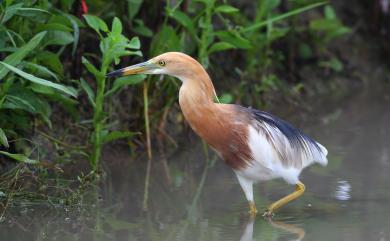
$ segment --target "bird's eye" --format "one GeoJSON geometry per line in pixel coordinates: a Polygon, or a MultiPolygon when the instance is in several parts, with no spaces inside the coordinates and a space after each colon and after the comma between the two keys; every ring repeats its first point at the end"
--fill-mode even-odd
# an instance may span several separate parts
{"type": "Polygon", "coordinates": [[[157,63],[161,66],[165,66],[166,64],[167,63],[163,60],[161,60],[157,63]]]}

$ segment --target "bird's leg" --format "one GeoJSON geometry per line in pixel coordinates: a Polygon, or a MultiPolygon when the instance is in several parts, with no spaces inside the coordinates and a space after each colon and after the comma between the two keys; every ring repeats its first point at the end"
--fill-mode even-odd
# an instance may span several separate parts
{"type": "Polygon", "coordinates": [[[253,216],[255,216],[257,213],[258,212],[255,204],[254,201],[249,201],[249,213],[253,216]]]}
{"type": "Polygon", "coordinates": [[[255,205],[253,195],[253,182],[242,176],[237,173],[236,173],[238,180],[242,188],[249,203],[249,213],[253,216],[255,216],[257,213],[258,212],[255,205]]]}
{"type": "Polygon", "coordinates": [[[274,211],[283,206],[289,202],[297,198],[303,194],[305,190],[305,185],[302,183],[300,182],[296,184],[296,190],[292,193],[288,195],[273,203],[268,207],[263,215],[268,217],[273,216],[274,212],[274,211]]]}

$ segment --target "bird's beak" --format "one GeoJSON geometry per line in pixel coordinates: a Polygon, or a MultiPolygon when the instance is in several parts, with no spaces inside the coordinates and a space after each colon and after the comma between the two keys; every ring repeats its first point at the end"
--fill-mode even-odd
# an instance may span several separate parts
{"type": "Polygon", "coordinates": [[[138,74],[147,74],[148,72],[149,71],[154,69],[158,66],[157,65],[149,61],[147,61],[142,63],[141,63],[127,67],[111,72],[107,74],[106,73],[106,77],[115,77],[131,75],[138,74]]]}

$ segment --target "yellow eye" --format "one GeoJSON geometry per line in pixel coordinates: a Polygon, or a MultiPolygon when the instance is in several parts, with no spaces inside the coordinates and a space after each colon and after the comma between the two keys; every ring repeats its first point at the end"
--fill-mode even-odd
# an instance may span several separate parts
{"type": "Polygon", "coordinates": [[[161,66],[165,66],[166,64],[167,63],[163,60],[161,60],[157,63],[161,66]]]}

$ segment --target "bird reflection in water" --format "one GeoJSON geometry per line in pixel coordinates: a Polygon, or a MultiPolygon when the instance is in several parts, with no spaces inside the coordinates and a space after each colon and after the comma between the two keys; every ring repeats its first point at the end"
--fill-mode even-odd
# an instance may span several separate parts
{"type": "MultiPolygon", "coordinates": [[[[273,220],[269,218],[264,220],[267,222],[273,227],[278,230],[295,235],[296,235],[296,238],[292,239],[288,239],[296,241],[294,240],[302,241],[305,236],[305,230],[302,228],[295,225],[286,223],[281,221],[273,221],[273,220]]],[[[250,218],[245,226],[243,233],[239,241],[253,241],[253,235],[255,218],[250,218]]]]}

